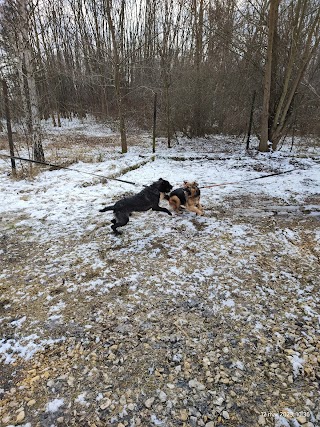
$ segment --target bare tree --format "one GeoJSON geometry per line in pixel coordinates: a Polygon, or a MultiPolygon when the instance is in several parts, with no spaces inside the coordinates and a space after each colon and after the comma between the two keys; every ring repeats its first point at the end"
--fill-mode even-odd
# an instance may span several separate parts
{"type": "Polygon", "coordinates": [[[179,33],[183,10],[184,1],[179,1],[177,5],[173,0],[164,0],[162,4],[163,8],[158,7],[159,30],[158,43],[158,54],[160,58],[160,65],[163,88],[165,109],[167,144],[169,149],[171,146],[171,140],[173,132],[172,122],[171,99],[172,71],[174,63],[179,54],[179,46],[178,42],[179,38],[179,33]]]}
{"type": "Polygon", "coordinates": [[[300,84],[307,70],[309,64],[319,46],[320,40],[320,9],[314,1],[304,0],[298,0],[295,5],[291,4],[294,9],[290,51],[282,86],[282,90],[280,98],[275,110],[275,114],[270,131],[270,139],[272,142],[272,148],[275,150],[284,131],[290,117],[290,110],[292,107],[294,98],[296,95],[300,84]]]}
{"type": "Polygon", "coordinates": [[[263,103],[261,119],[261,135],[259,147],[259,151],[265,152],[269,150],[269,144],[268,146],[269,136],[269,117],[270,101],[272,81],[272,68],[274,57],[273,51],[274,47],[275,34],[276,30],[277,23],[278,9],[280,0],[270,0],[270,5],[268,27],[268,41],[267,54],[265,66],[264,86],[263,95],[263,103]]]}
{"type": "Polygon", "coordinates": [[[127,148],[126,133],[124,108],[121,91],[122,75],[121,71],[122,67],[120,53],[123,48],[124,15],[125,1],[123,0],[121,2],[121,7],[119,12],[120,34],[120,40],[121,41],[117,40],[116,32],[112,16],[112,0],[105,0],[105,9],[108,21],[109,29],[112,41],[113,53],[114,81],[116,97],[118,106],[119,124],[120,128],[121,144],[122,153],[127,153],[127,148]]]}
{"type": "Polygon", "coordinates": [[[284,133],[293,109],[293,102],[309,64],[318,49],[320,41],[320,9],[314,0],[300,0],[284,5],[285,9],[292,13],[287,16],[286,24],[289,24],[289,53],[287,57],[285,55],[285,63],[281,63],[281,67],[286,71],[277,83],[280,90],[277,95],[273,94],[274,100],[274,105],[271,112],[270,99],[273,85],[275,91],[275,84],[277,68],[272,65],[279,62],[278,49],[274,49],[276,40],[278,17],[279,0],[271,0],[270,6],[269,19],[268,48],[265,70],[264,91],[263,105],[261,121],[261,135],[259,147],[259,151],[268,151],[268,141],[272,142],[272,149],[276,150],[279,142],[284,133]]]}

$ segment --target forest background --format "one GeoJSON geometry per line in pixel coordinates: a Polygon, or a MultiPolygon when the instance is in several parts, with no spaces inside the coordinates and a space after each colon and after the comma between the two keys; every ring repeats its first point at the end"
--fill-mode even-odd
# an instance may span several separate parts
{"type": "MultiPolygon", "coordinates": [[[[48,0],[2,0],[0,18],[1,79],[8,87],[11,115],[14,121],[23,123],[35,159],[44,160],[41,137],[41,119],[51,117],[54,124],[59,127],[61,118],[84,117],[89,114],[104,122],[114,120],[120,130],[122,153],[127,151],[126,132],[129,124],[144,129],[150,129],[157,113],[157,134],[166,136],[170,148],[172,137],[178,132],[191,137],[219,134],[245,135],[250,125],[260,141],[259,151],[268,151],[270,144],[276,150],[280,140],[288,134],[312,135],[320,137],[320,93],[320,8],[317,0],[252,0],[248,1],[226,0],[48,0]]],[[[4,97],[1,101],[1,113],[4,118],[4,97]]]]}

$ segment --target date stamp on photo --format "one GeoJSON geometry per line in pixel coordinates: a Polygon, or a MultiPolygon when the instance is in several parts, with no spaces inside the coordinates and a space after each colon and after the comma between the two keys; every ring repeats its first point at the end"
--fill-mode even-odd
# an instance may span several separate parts
{"type": "Polygon", "coordinates": [[[277,413],[275,412],[261,412],[261,414],[264,418],[277,417],[281,417],[293,419],[302,417],[309,418],[311,415],[312,414],[308,411],[300,411],[296,412],[289,410],[282,410],[277,413]]]}

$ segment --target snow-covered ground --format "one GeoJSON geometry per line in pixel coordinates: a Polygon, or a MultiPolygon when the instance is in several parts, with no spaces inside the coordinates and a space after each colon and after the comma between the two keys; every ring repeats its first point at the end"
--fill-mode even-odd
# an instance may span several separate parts
{"type": "Polygon", "coordinates": [[[1,218],[0,327],[0,358],[3,368],[0,392],[3,398],[1,419],[4,426],[18,423],[32,426],[85,425],[109,426],[242,425],[320,425],[318,381],[320,357],[319,264],[320,175],[319,156],[316,145],[302,145],[275,153],[245,152],[243,142],[236,138],[219,136],[196,140],[180,139],[168,150],[164,141],[158,140],[156,156],[152,156],[150,137],[136,134],[127,154],[121,155],[111,128],[99,124],[78,122],[75,127],[69,122],[61,129],[46,128],[46,160],[62,159],[74,151],[74,158],[91,158],[90,162],[80,161],[65,169],[54,170],[42,169],[26,179],[11,179],[8,159],[0,159],[1,218]],[[187,212],[170,216],[157,212],[134,213],[120,238],[110,232],[111,212],[99,213],[101,207],[139,190],[161,177],[168,180],[177,188],[185,180],[196,180],[201,187],[201,200],[206,210],[203,218],[187,212]],[[288,172],[258,180],[251,179],[280,172],[288,172]],[[136,183],[132,185],[107,178],[116,178],[136,183]],[[103,143],[104,136],[114,138],[111,143],[103,143]],[[70,146],[64,151],[66,137],[70,146]]]}

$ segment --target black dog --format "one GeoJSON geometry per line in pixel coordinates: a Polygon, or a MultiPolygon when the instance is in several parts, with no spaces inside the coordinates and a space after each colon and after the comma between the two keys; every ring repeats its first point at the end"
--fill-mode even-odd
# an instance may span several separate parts
{"type": "Polygon", "coordinates": [[[170,215],[172,215],[168,209],[159,206],[159,203],[161,194],[169,193],[173,186],[167,181],[160,178],[160,179],[144,189],[139,193],[135,195],[121,199],[112,206],[108,206],[100,210],[101,213],[109,210],[113,210],[115,218],[112,221],[113,225],[111,227],[115,234],[122,234],[116,229],[127,224],[129,220],[129,217],[133,211],[141,212],[142,211],[146,211],[150,209],[157,211],[165,212],[170,215]]]}

